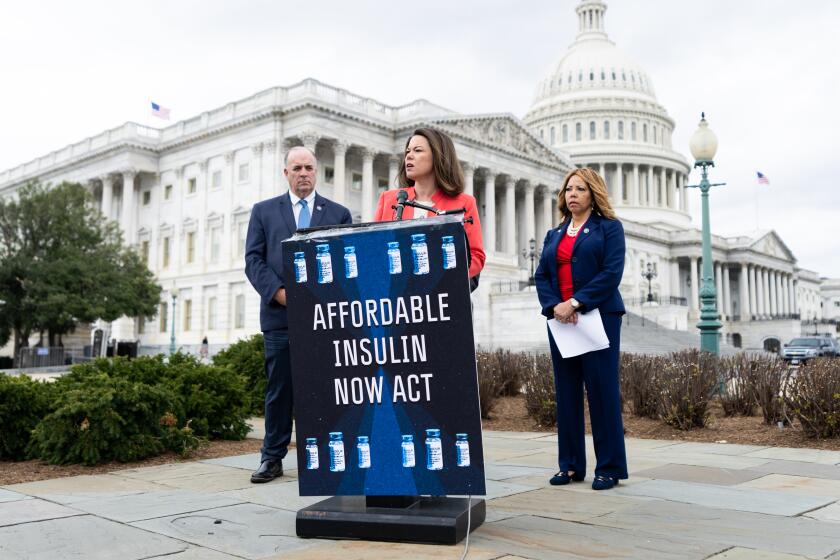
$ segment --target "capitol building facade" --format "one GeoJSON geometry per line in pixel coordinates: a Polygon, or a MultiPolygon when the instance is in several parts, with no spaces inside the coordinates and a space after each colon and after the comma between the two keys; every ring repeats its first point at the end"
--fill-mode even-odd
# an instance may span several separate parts
{"type": "MultiPolygon", "coordinates": [[[[13,196],[18,188],[32,180],[55,184],[69,180],[87,185],[105,217],[119,222],[126,241],[136,247],[164,289],[158,312],[153,318],[123,318],[110,325],[112,339],[138,341],[148,353],[167,348],[173,325],[179,346],[193,347],[206,335],[215,349],[259,331],[259,298],[243,274],[245,234],[252,204],[288,190],[282,171],[284,155],[291,147],[303,145],[314,150],[319,161],[317,192],[351,208],[355,222],[371,220],[380,191],[395,187],[398,164],[406,139],[417,126],[434,126],[451,134],[464,168],[467,190],[477,198],[488,259],[479,288],[473,295],[476,342],[483,347],[544,348],[546,334],[533,288],[529,287],[531,239],[538,254],[546,231],[560,222],[555,203],[565,173],[576,166],[591,166],[605,177],[613,203],[627,234],[626,264],[621,288],[628,310],[676,330],[693,330],[699,315],[701,232],[691,221],[687,191],[690,162],[670,144],[675,122],[656,98],[651,78],[610,41],[605,29],[606,4],[599,0],[583,0],[576,8],[578,31],[575,41],[550,74],[538,84],[533,104],[522,120],[508,113],[460,114],[421,99],[397,108],[311,79],[286,87],[275,87],[158,130],[130,122],[0,173],[0,196],[13,196]],[[656,270],[649,282],[641,273],[656,270]],[[177,308],[173,314],[172,295],[177,293],[177,308]]],[[[774,231],[731,237],[711,236],[715,279],[725,342],[737,347],[758,348],[799,335],[802,319],[835,318],[840,312],[840,284],[798,267],[794,256],[774,231]]]]}

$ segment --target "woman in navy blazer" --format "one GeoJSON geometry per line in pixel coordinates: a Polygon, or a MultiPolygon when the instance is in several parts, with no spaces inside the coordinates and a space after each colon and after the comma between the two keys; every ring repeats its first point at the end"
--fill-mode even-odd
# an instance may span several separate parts
{"type": "Polygon", "coordinates": [[[558,202],[563,223],[546,234],[535,280],[543,316],[565,323],[576,323],[579,314],[598,309],[610,344],[609,348],[563,359],[549,333],[549,341],[554,369],[557,415],[559,472],[549,481],[555,486],[584,480],[586,469],[583,404],[583,390],[585,385],[597,462],[592,489],[602,490],[611,488],[627,477],[626,459],[619,387],[619,353],[621,316],[626,312],[618,289],[624,270],[625,241],[623,228],[611,206],[604,180],[591,168],[574,169],[565,178],[558,202]]]}

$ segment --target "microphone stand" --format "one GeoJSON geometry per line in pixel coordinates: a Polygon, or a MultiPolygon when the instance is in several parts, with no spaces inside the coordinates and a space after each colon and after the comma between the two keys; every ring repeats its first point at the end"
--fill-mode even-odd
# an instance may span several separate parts
{"type": "MultiPolygon", "coordinates": [[[[455,209],[451,210],[441,210],[419,203],[414,200],[407,200],[402,204],[392,205],[392,208],[397,211],[398,219],[401,219],[402,212],[401,211],[403,206],[409,206],[431,212],[438,216],[462,214],[466,212],[466,208],[455,209]]],[[[473,218],[471,217],[464,220],[465,223],[473,223],[473,218]]]]}

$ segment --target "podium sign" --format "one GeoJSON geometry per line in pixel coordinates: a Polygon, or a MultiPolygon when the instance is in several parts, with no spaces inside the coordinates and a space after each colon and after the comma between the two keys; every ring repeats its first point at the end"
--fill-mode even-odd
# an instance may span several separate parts
{"type": "Polygon", "coordinates": [[[485,495],[485,484],[475,356],[469,292],[467,254],[463,228],[459,217],[442,217],[430,219],[362,225],[301,232],[283,243],[294,394],[300,495],[354,495],[377,496],[412,495],[485,495]]]}

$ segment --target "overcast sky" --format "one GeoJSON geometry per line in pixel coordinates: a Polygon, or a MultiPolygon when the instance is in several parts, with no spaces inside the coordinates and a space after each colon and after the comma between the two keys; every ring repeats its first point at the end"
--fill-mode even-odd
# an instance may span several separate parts
{"type": "MultiPolygon", "coordinates": [[[[187,118],[275,85],[290,85],[308,76],[396,106],[421,97],[463,113],[509,112],[521,118],[530,106],[537,83],[550,71],[574,39],[577,29],[576,0],[375,2],[366,0],[293,2],[240,0],[80,2],[18,2],[4,7],[0,27],[0,171],[130,120],[160,126],[147,115],[151,99],[172,109],[173,120],[187,118]]],[[[805,3],[777,0],[608,0],[606,27],[611,39],[648,72],[660,101],[676,121],[673,146],[690,158],[686,144],[704,110],[720,144],[711,180],[728,184],[712,191],[712,232],[727,235],[774,228],[794,253],[802,267],[840,278],[840,193],[835,166],[840,146],[840,64],[837,60],[840,1],[816,0],[805,3]],[[757,169],[769,176],[770,187],[756,185],[757,169]]],[[[699,213],[699,195],[693,191],[692,210],[699,213]]]]}

